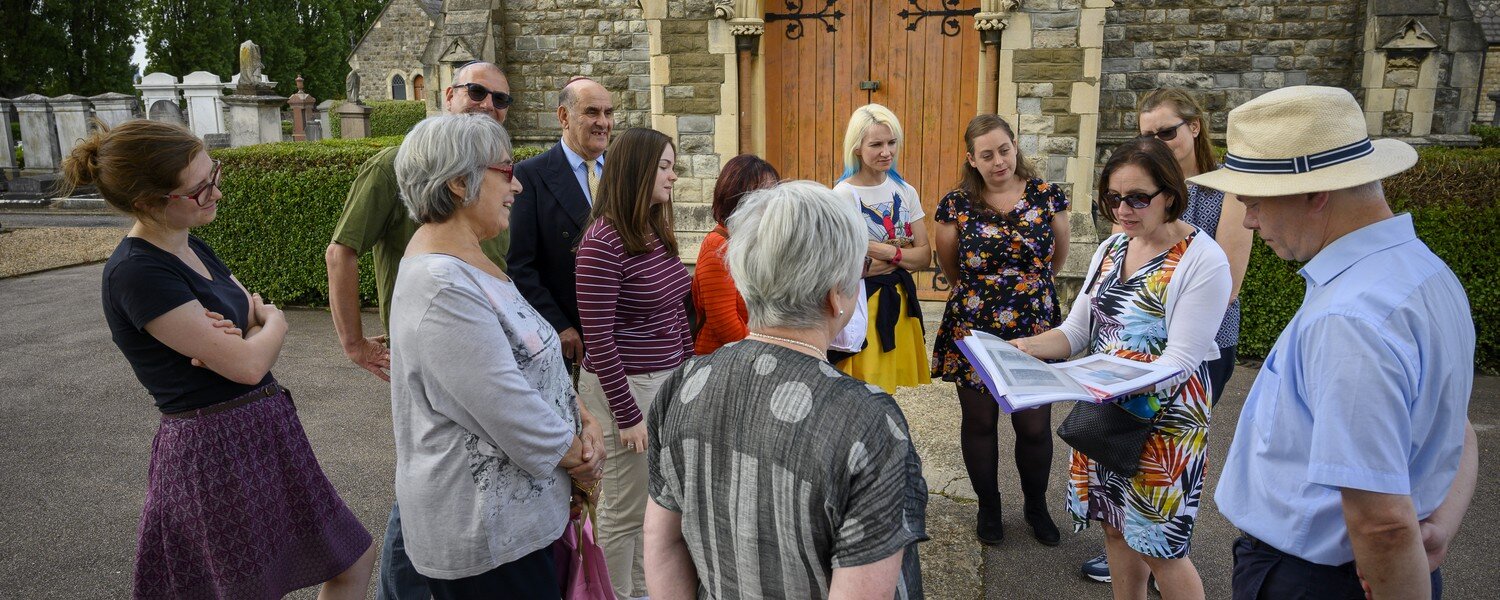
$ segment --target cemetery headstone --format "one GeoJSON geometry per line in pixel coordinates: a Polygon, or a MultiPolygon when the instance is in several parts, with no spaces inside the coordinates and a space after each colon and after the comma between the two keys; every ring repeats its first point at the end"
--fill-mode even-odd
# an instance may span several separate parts
{"type": "Polygon", "coordinates": [[[221,98],[224,84],[218,75],[204,71],[196,71],[183,77],[179,87],[187,101],[187,120],[190,128],[201,137],[225,132],[224,113],[221,98]]]}
{"type": "Polygon", "coordinates": [[[13,100],[19,116],[23,148],[25,152],[25,168],[22,173],[49,173],[57,171],[61,162],[61,156],[54,119],[53,111],[48,98],[37,94],[29,94],[13,100]]]}
{"type": "Polygon", "coordinates": [[[314,97],[306,93],[304,89],[304,79],[299,75],[296,79],[297,92],[290,97],[289,103],[291,107],[293,128],[292,137],[293,141],[304,141],[309,139],[307,130],[308,122],[311,118],[316,101],[314,97]]]}
{"type": "Polygon", "coordinates": [[[175,101],[162,99],[155,102],[148,108],[147,119],[182,125],[186,125],[186,121],[184,117],[181,109],[175,101]]]}
{"type": "Polygon", "coordinates": [[[61,156],[67,156],[75,146],[89,135],[91,105],[86,97],[69,94],[50,99],[50,104],[52,108],[57,132],[57,138],[61,156]]]}
{"type": "Polygon", "coordinates": [[[88,98],[93,105],[95,117],[106,126],[111,127],[138,117],[136,97],[116,92],[110,92],[88,98]]]}
{"type": "Polygon", "coordinates": [[[157,71],[146,75],[134,87],[141,92],[142,100],[142,106],[146,107],[148,118],[153,118],[151,114],[158,101],[167,100],[175,104],[180,100],[181,96],[178,87],[178,77],[157,71]]]}
{"type": "MultiPolygon", "coordinates": [[[[6,98],[0,98],[0,168],[8,172],[17,166],[15,159],[15,141],[12,137],[11,126],[11,114],[12,102],[6,98]]],[[[6,178],[4,174],[0,174],[0,182],[6,178]]]]}

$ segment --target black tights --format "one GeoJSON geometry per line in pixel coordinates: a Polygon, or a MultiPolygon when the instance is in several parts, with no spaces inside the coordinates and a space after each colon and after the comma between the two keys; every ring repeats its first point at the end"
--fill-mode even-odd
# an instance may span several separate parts
{"type": "MultiPolygon", "coordinates": [[[[958,391],[962,414],[961,445],[965,466],[974,490],[982,507],[999,509],[1000,499],[997,476],[999,451],[998,446],[997,424],[1001,412],[997,403],[988,392],[967,389],[960,385],[958,391]]],[[[1020,411],[1011,415],[1011,423],[1016,435],[1015,460],[1026,507],[1035,510],[1046,510],[1045,492],[1049,481],[1053,450],[1049,405],[1035,409],[1020,411]]]]}

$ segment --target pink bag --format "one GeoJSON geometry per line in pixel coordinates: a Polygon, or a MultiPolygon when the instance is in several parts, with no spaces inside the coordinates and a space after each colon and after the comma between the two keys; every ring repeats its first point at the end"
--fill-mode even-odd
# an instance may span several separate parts
{"type": "Polygon", "coordinates": [[[592,529],[593,506],[589,503],[579,517],[570,522],[563,535],[554,545],[554,550],[562,597],[566,600],[615,600],[602,550],[595,541],[592,529]]]}

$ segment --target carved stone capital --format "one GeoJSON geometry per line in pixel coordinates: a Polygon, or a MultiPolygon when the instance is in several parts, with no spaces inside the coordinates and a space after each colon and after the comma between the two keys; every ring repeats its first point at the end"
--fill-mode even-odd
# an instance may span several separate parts
{"type": "Polygon", "coordinates": [[[1018,0],[981,0],[980,12],[975,15],[974,25],[976,30],[983,32],[988,31],[1003,31],[1008,25],[1008,16],[1019,4],[1018,0]]]}
{"type": "Polygon", "coordinates": [[[746,19],[736,19],[729,22],[730,34],[737,36],[760,36],[764,34],[764,21],[758,19],[754,20],[746,19]]]}

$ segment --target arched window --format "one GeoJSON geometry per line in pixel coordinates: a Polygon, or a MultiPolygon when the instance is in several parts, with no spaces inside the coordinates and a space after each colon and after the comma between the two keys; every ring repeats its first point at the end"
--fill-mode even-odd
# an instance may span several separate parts
{"type": "Polygon", "coordinates": [[[397,74],[392,77],[391,84],[391,100],[405,100],[407,91],[404,78],[399,74],[397,74]]]}

